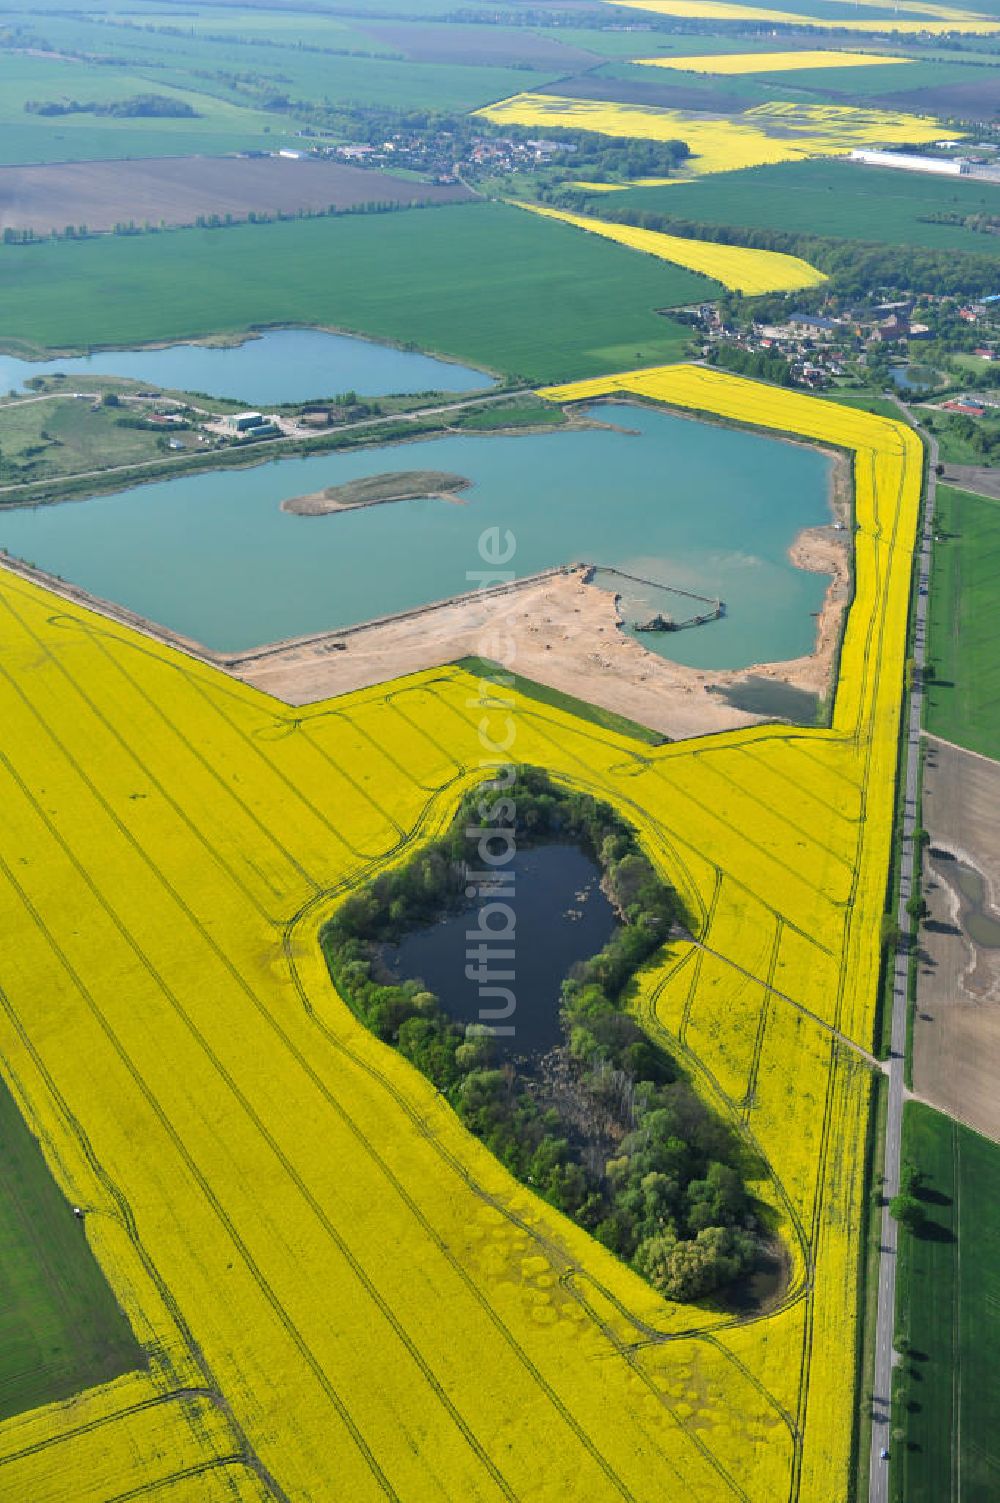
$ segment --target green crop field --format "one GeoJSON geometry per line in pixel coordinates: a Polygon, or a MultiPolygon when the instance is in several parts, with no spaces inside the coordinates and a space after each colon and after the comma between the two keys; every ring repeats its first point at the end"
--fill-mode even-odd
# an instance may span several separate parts
{"type": "MultiPolygon", "coordinates": [[[[924,49],[899,42],[894,54],[908,59],[904,66],[889,61],[885,65],[846,69],[817,67],[754,73],[716,75],[630,66],[625,60],[602,70],[602,77],[616,76],[631,82],[656,80],[661,86],[681,89],[715,90],[737,96],[746,107],[769,100],[788,99],[798,102],[875,103],[889,108],[895,95],[905,95],[905,109],[920,111],[917,91],[961,86],[967,89],[995,90],[1000,84],[996,66],[959,63],[922,55],[924,49]]],[[[755,47],[745,46],[742,40],[711,39],[715,45],[702,46],[703,38],[678,38],[685,46],[650,47],[649,57],[669,51],[682,55],[699,55],[722,50],[744,52],[780,50],[772,37],[766,45],[758,41],[755,47]]],[[[876,42],[869,40],[866,50],[894,55],[881,38],[876,42]]],[[[836,37],[827,45],[838,45],[836,37]]]]}
{"type": "Polygon", "coordinates": [[[681,355],[686,331],[655,311],[718,293],[716,283],[563,226],[498,204],[473,203],[394,213],[123,237],[0,248],[0,328],[8,341],[64,350],[168,340],[291,322],[327,326],[403,342],[537,382],[670,361],[681,355]]]}
{"type": "Polygon", "coordinates": [[[996,623],[1000,600],[1000,502],[945,487],[939,487],[936,522],[943,541],[935,545],[929,611],[929,650],[936,676],[929,686],[926,721],[929,731],[984,754],[1000,758],[1000,662],[996,649],[996,623]]]}
{"type": "MultiPolygon", "coordinates": [[[[658,30],[647,32],[617,29],[602,30],[595,27],[573,27],[561,25],[537,28],[538,33],[626,65],[638,58],[654,58],[658,56],[691,56],[695,55],[768,52],[778,51],[778,44],[770,33],[762,36],[743,31],[724,30],[717,32],[680,30],[672,32],[658,30]]],[[[805,33],[795,33],[795,40],[781,38],[781,49],[789,49],[794,45],[819,46],[819,42],[809,40],[805,33]]],[[[658,75],[647,67],[646,76],[655,79],[658,75]]],[[[892,50],[879,42],[878,50],[892,50]]],[[[736,76],[731,76],[725,81],[736,83],[736,76]]]]}
{"type": "Polygon", "coordinates": [[[250,147],[275,149],[294,131],[288,120],[186,88],[174,86],[176,79],[58,59],[41,59],[0,53],[0,164],[31,163],[111,157],[139,157],[202,152],[216,154],[250,147]],[[85,112],[50,117],[24,111],[27,101],[112,102],[154,92],[192,106],[197,116],[184,118],[115,118],[85,112]]]}
{"type": "Polygon", "coordinates": [[[143,1365],[143,1356],[88,1247],[85,1231],[51,1177],[40,1148],[29,1131],[4,1083],[0,1080],[0,1419],[71,1395],[82,1389],[143,1365]]]}
{"type": "Polygon", "coordinates": [[[924,1228],[914,1235],[901,1231],[897,1295],[898,1333],[910,1342],[899,1380],[893,1423],[906,1432],[892,1457],[891,1495],[895,1503],[986,1503],[1000,1496],[1000,1427],[996,1422],[997,1365],[1000,1348],[1000,1147],[922,1104],[909,1102],[904,1109],[904,1156],[928,1176],[921,1194],[926,1219],[924,1228]]]}
{"type": "MultiPolygon", "coordinates": [[[[834,98],[839,102],[856,102],[862,105],[878,100],[888,103],[893,95],[953,85],[963,85],[1000,88],[1000,78],[995,67],[925,60],[919,47],[906,49],[905,40],[900,45],[900,55],[914,59],[905,65],[868,66],[846,70],[841,68],[816,68],[773,74],[772,86],[787,90],[791,84],[797,93],[801,90],[825,98],[834,98]]],[[[866,50],[883,50],[881,40],[876,44],[869,43],[866,50]]],[[[908,100],[907,109],[920,108],[916,101],[908,100]]]]}
{"type": "MultiPolygon", "coordinates": [[[[425,36],[427,29],[381,23],[391,40],[363,29],[358,21],[315,20],[259,11],[246,28],[218,11],[199,17],[152,14],[108,22],[76,16],[36,15],[29,24],[33,40],[54,51],[75,55],[74,61],[10,54],[4,61],[9,87],[1,96],[0,120],[31,121],[38,129],[67,122],[23,115],[23,98],[55,98],[66,92],[78,98],[136,92],[183,90],[194,106],[212,116],[212,98],[256,118],[255,103],[269,94],[307,105],[360,103],[395,107],[465,111],[560,77],[577,66],[577,54],[544,41],[540,58],[513,66],[504,65],[504,52],[494,28],[471,28],[493,46],[462,47],[453,28],[441,28],[453,44],[411,59],[404,56],[407,30],[425,36]],[[96,55],[114,60],[116,69],[84,61],[96,55]]],[[[275,131],[289,126],[287,116],[263,116],[275,131]]],[[[158,127],[200,123],[159,120],[158,127]]],[[[198,150],[179,141],[176,150],[198,150]]]]}
{"type": "Polygon", "coordinates": [[[985,214],[1000,215],[1000,184],[937,178],[829,160],[813,160],[762,167],[659,188],[632,189],[615,195],[615,209],[635,207],[714,224],[729,224],[900,245],[907,244],[997,256],[1000,291],[1000,247],[995,237],[954,225],[926,222],[931,213],[985,214]]]}
{"type": "Polygon", "coordinates": [[[201,11],[171,12],[166,8],[125,15],[115,22],[123,40],[133,37],[132,46],[138,46],[150,39],[150,31],[165,36],[167,44],[177,38],[205,37],[212,40],[228,38],[236,42],[266,40],[292,47],[313,47],[398,56],[397,50],[377,40],[364,26],[360,17],[342,19],[329,15],[303,13],[297,10],[241,9],[234,13],[214,7],[201,11]]]}

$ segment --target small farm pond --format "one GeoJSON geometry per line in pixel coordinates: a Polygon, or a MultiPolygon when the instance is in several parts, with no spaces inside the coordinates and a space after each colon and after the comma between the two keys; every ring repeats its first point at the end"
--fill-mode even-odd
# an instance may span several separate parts
{"type": "Polygon", "coordinates": [[[949,851],[931,848],[931,864],[956,895],[959,905],[961,926],[972,942],[981,949],[1000,949],[1000,918],[991,906],[988,886],[982,872],[954,857],[949,851]]]}
{"type": "Polygon", "coordinates": [[[941,383],[941,374],[936,370],[926,366],[911,364],[903,364],[890,367],[891,379],[904,395],[908,393],[924,394],[933,390],[941,383]]]}
{"type": "MultiPolygon", "coordinates": [[[[0,511],[0,548],[219,651],[241,651],[276,639],[332,629],[419,606],[475,588],[483,531],[495,527],[515,540],[510,567],[520,577],[580,559],[725,601],[725,617],[684,631],[643,633],[646,649],[699,668],[737,668],[811,652],[827,578],[792,566],[787,550],[800,530],[829,521],[830,458],[815,450],[649,408],[596,405],[590,413],[635,431],[601,427],[510,435],[453,435],[409,445],[265,461],[256,467],[185,476],[79,502],[0,511]],[[411,500],[306,518],[281,511],[280,502],[366,477],[417,468],[465,476],[472,483],[457,499],[411,500]]],[[[658,612],[686,618],[698,602],[618,577],[626,622],[658,612]]]]}
{"type": "Polygon", "coordinates": [[[464,392],[492,387],[493,379],[484,372],[448,361],[355,337],[306,328],[270,330],[235,346],[176,344],[167,347],[101,351],[88,356],[35,362],[0,355],[0,392],[18,388],[30,378],[62,372],[73,385],[97,375],[127,377],[169,389],[206,393],[260,407],[332,397],[351,390],[365,396],[420,393],[426,391],[464,392]]]}
{"type": "Polygon", "coordinates": [[[380,960],[394,980],[420,979],[459,1023],[482,1023],[497,1029],[497,1049],[505,1058],[540,1056],[564,1040],[559,1018],[560,986],[574,964],[599,952],[610,937],[618,920],[600,887],[600,866],[576,845],[547,844],[519,850],[504,871],[514,873],[512,898],[500,893],[484,902],[509,905],[514,933],[510,941],[480,935],[480,928],[508,929],[511,919],[501,912],[488,913],[479,903],[407,935],[398,944],[381,948],[380,960]],[[513,1000],[482,995],[477,980],[466,978],[466,967],[476,963],[466,955],[480,943],[489,943],[491,971],[511,970],[512,979],[495,983],[512,991],[513,1000]],[[500,957],[505,946],[514,952],[510,961],[500,957]]]}

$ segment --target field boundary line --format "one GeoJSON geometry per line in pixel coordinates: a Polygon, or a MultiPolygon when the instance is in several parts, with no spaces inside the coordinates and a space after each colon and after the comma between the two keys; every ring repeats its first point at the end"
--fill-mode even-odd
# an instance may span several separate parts
{"type": "Polygon", "coordinates": [[[934,733],[922,726],[920,735],[924,739],[938,743],[962,754],[976,759],[995,769],[1000,765],[1000,759],[994,758],[949,740],[934,733]]]}

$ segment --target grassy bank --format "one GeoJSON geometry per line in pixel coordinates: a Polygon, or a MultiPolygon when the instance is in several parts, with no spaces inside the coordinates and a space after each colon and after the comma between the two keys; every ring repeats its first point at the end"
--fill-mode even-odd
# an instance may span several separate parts
{"type": "MultiPolygon", "coordinates": [[[[144,416],[143,408],[95,406],[90,400],[68,396],[43,400],[25,399],[0,405],[0,482],[3,486],[53,480],[96,469],[148,463],[166,456],[167,430],[127,426],[121,420],[137,421],[144,416]]],[[[185,429],[171,435],[177,443],[198,443],[195,435],[185,429]]],[[[0,493],[2,504],[8,493],[0,493]]],[[[85,380],[82,385],[94,390],[85,380]]]]}
{"type": "Polygon", "coordinates": [[[947,465],[964,465],[979,466],[995,463],[996,449],[986,452],[972,441],[975,434],[995,445],[1000,438],[1000,420],[993,414],[972,420],[966,417],[924,407],[920,411],[921,422],[937,437],[941,460],[947,465]]]}
{"type": "Polygon", "coordinates": [[[485,407],[461,414],[455,420],[452,426],[466,431],[485,432],[512,429],[561,426],[568,420],[562,409],[554,404],[528,395],[514,407],[499,405],[485,407]]]}
{"type": "MultiPolygon", "coordinates": [[[[167,455],[157,451],[133,462],[110,457],[107,451],[100,457],[107,467],[97,472],[53,474],[37,480],[27,479],[13,488],[0,491],[0,511],[21,506],[59,503],[203,471],[256,465],[283,458],[406,442],[455,430],[490,431],[499,427],[533,427],[538,425],[538,414],[549,411],[530,394],[523,400],[512,394],[510,402],[480,407],[473,402],[466,410],[434,413],[422,418],[415,407],[412,418],[390,413],[381,421],[334,428],[307,438],[269,441],[217,448],[196,448],[167,455]]],[[[0,405],[0,449],[3,442],[3,420],[6,409],[0,405]]],[[[556,410],[551,427],[565,421],[562,413],[556,410]]],[[[59,450],[63,462],[73,451],[59,450]]],[[[87,418],[100,417],[87,410],[87,418]]]]}
{"type": "MultiPolygon", "coordinates": [[[[511,685],[519,694],[538,702],[572,714],[612,732],[651,745],[662,745],[667,738],[647,727],[617,713],[586,702],[563,692],[519,675],[513,675],[511,685]]],[[[486,680],[507,684],[507,670],[500,665],[482,657],[470,656],[455,661],[457,666],[486,680]]]]}
{"type": "Polygon", "coordinates": [[[928,656],[935,678],[928,684],[926,726],[933,733],[988,756],[1000,757],[1000,662],[996,650],[997,611],[1000,606],[1000,502],[939,485],[936,533],[942,539],[934,545],[929,613],[928,656]]]}
{"type": "Polygon", "coordinates": [[[849,1503],[865,1503],[870,1465],[872,1400],[871,1376],[873,1372],[878,1310],[878,1282],[882,1212],[882,1194],[888,1090],[886,1076],[875,1075],[867,1131],[864,1214],[859,1240],[859,1283],[856,1361],[854,1431],[852,1442],[853,1474],[849,1503]]]}
{"type": "Polygon", "coordinates": [[[841,389],[832,389],[822,393],[823,400],[830,400],[846,406],[850,406],[894,421],[900,421],[902,417],[899,407],[891,400],[866,391],[853,391],[841,389]]]}
{"type": "Polygon", "coordinates": [[[556,223],[495,203],[473,202],[388,215],[354,216],[127,237],[0,247],[0,325],[6,339],[62,350],[190,338],[263,326],[298,323],[340,328],[445,354],[484,368],[545,382],[680,359],[687,332],[655,311],[715,294],[717,284],[556,223]]]}
{"type": "Polygon", "coordinates": [[[327,436],[296,440],[264,441],[218,449],[200,449],[138,464],[117,472],[110,470],[92,475],[70,476],[30,484],[0,494],[0,512],[13,507],[61,502],[124,489],[150,482],[171,479],[178,475],[218,469],[258,465],[272,460],[378,444],[390,444],[441,432],[446,426],[443,418],[411,421],[390,418],[371,426],[332,432],[327,436]]]}
{"type": "Polygon", "coordinates": [[[897,1292],[897,1339],[908,1343],[895,1388],[891,1497],[894,1503],[986,1503],[1000,1494],[1000,1433],[994,1421],[1000,1327],[1000,1147],[920,1103],[907,1103],[904,1115],[903,1156],[927,1176],[920,1194],[925,1224],[915,1233],[901,1231],[897,1292]]]}

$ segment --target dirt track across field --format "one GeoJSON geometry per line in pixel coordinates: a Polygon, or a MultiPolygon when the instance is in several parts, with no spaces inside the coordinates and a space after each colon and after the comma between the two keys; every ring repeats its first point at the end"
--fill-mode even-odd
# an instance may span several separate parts
{"type": "Polygon", "coordinates": [[[1000,764],[927,735],[922,818],[932,840],[924,866],[924,890],[931,914],[921,930],[917,1001],[913,1040],[913,1083],[915,1094],[996,1140],[1000,1140],[1000,949],[975,943],[969,932],[969,907],[957,883],[962,868],[978,871],[985,884],[987,922],[991,915],[1000,921],[1000,764]]]}
{"type": "Polygon", "coordinates": [[[90,230],[108,231],[118,222],[170,226],[192,224],[201,216],[230,215],[239,221],[252,213],[343,210],[374,201],[405,205],[449,202],[473,197],[463,185],[437,186],[336,162],[286,159],[194,156],[127,161],[103,161],[0,167],[0,229],[33,229],[37,234],[85,224],[90,230]]]}

